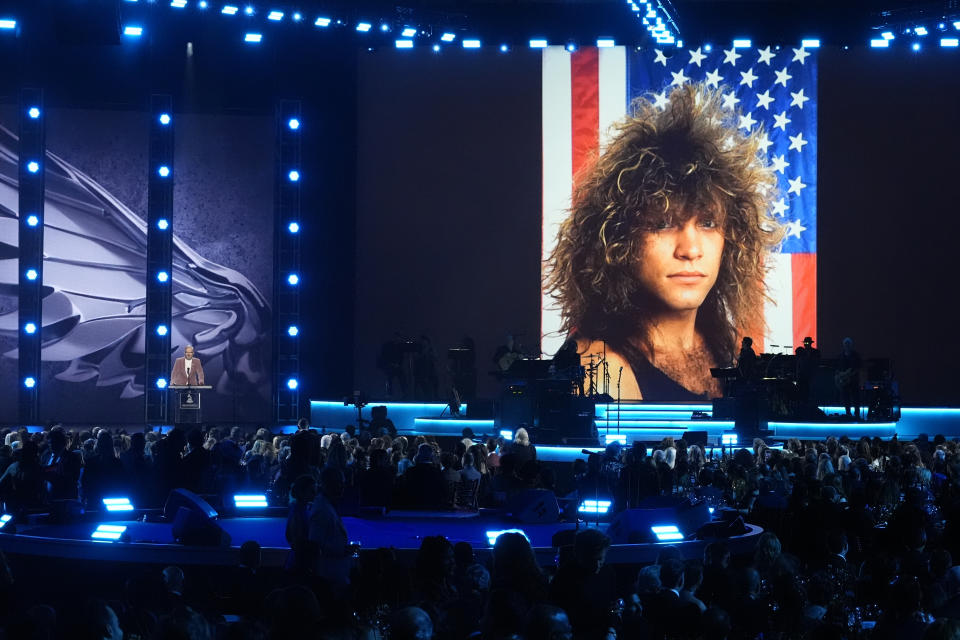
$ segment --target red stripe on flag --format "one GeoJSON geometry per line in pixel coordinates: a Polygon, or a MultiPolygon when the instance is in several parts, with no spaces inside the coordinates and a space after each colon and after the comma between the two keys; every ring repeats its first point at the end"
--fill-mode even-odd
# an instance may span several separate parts
{"type": "Polygon", "coordinates": [[[586,47],[571,54],[572,148],[572,168],[574,178],[588,161],[598,145],[599,135],[599,61],[598,48],[586,47]]]}
{"type": "Polygon", "coordinates": [[[804,337],[809,336],[816,339],[817,301],[817,285],[816,254],[802,253],[797,253],[791,255],[792,271],[793,313],[793,344],[798,346],[802,344],[804,337]]]}

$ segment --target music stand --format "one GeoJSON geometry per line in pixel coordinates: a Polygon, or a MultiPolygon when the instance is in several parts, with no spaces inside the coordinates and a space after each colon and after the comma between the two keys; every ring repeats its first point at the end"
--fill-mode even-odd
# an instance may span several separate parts
{"type": "Polygon", "coordinates": [[[174,417],[175,415],[175,424],[201,424],[201,392],[212,389],[212,385],[169,385],[168,388],[177,392],[176,395],[174,417]]]}

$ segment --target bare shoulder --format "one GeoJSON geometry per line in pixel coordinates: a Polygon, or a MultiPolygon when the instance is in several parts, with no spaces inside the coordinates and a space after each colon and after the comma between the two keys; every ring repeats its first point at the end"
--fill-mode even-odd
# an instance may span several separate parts
{"type": "Polygon", "coordinates": [[[617,379],[621,366],[625,372],[621,379],[620,395],[624,399],[642,399],[642,395],[629,362],[625,357],[611,348],[605,341],[597,340],[578,339],[577,347],[584,365],[589,363],[585,358],[591,354],[605,355],[611,379],[611,395],[616,395],[616,387],[617,379]]]}

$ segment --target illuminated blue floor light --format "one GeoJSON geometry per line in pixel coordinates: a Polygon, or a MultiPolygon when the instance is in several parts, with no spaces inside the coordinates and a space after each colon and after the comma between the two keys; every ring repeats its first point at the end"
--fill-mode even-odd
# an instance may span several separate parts
{"type": "Polygon", "coordinates": [[[12,30],[16,29],[17,25],[16,20],[12,19],[0,19],[0,29],[5,30],[12,30]]]}
{"type": "Polygon", "coordinates": [[[292,19],[296,22],[298,22],[302,21],[302,15],[300,12],[296,12],[292,15],[292,19]]]}
{"type": "Polygon", "coordinates": [[[161,324],[157,326],[156,331],[157,335],[161,336],[166,336],[168,333],[168,328],[165,324],[161,324]]]}
{"type": "Polygon", "coordinates": [[[514,435],[513,430],[500,430],[499,434],[501,438],[507,441],[513,441],[514,435]]]}
{"type": "Polygon", "coordinates": [[[256,44],[261,43],[262,39],[262,34],[258,33],[246,33],[244,39],[245,43],[252,43],[256,44]]]}
{"type": "Polygon", "coordinates": [[[24,386],[27,388],[34,388],[36,385],[36,379],[33,377],[26,377],[24,380],[24,386]]]}
{"type": "Polygon", "coordinates": [[[169,276],[168,272],[164,271],[159,271],[156,276],[158,281],[162,283],[164,283],[168,281],[169,280],[169,276]]]}
{"type": "Polygon", "coordinates": [[[237,6],[229,5],[225,5],[221,11],[222,14],[231,16],[236,14],[239,10],[237,6]]]}
{"type": "Polygon", "coordinates": [[[566,46],[566,50],[571,53],[576,51],[578,49],[577,48],[576,44],[572,43],[568,43],[566,46]]]}
{"type": "Polygon", "coordinates": [[[233,496],[235,506],[239,509],[244,508],[264,508],[268,506],[266,495],[260,494],[238,494],[233,496]]]}
{"type": "Polygon", "coordinates": [[[287,380],[286,385],[291,391],[297,389],[298,387],[298,380],[295,378],[291,378],[287,380]]]}
{"type": "Polygon", "coordinates": [[[122,535],[126,532],[128,526],[122,525],[112,525],[100,524],[91,534],[91,539],[98,540],[106,540],[115,541],[120,539],[122,535]]]}
{"type": "Polygon", "coordinates": [[[288,174],[288,178],[291,182],[295,182],[299,181],[300,177],[300,175],[299,171],[295,170],[291,170],[288,174]]]}
{"type": "Polygon", "coordinates": [[[128,497],[123,497],[121,498],[103,498],[102,502],[108,512],[134,511],[134,508],[128,497]]]}
{"type": "Polygon", "coordinates": [[[171,121],[171,116],[166,113],[162,113],[164,114],[160,114],[159,119],[160,124],[165,125],[169,125],[171,121]]]}
{"type": "Polygon", "coordinates": [[[509,51],[509,47],[507,44],[504,44],[500,45],[500,51],[503,53],[505,53],[509,51]]]}
{"type": "Polygon", "coordinates": [[[28,109],[28,115],[31,119],[35,119],[39,118],[40,114],[40,109],[37,107],[32,107],[28,109]]]}
{"type": "Polygon", "coordinates": [[[156,383],[156,387],[159,389],[164,389],[166,388],[168,383],[166,379],[161,377],[157,379],[156,383]]]}
{"type": "Polygon", "coordinates": [[[123,34],[128,37],[141,37],[143,33],[143,27],[138,26],[129,25],[124,27],[123,34]]]}
{"type": "Polygon", "coordinates": [[[295,234],[299,232],[300,231],[300,227],[299,223],[295,222],[291,222],[288,226],[288,231],[293,234],[295,234]]]}
{"type": "Polygon", "coordinates": [[[370,23],[365,22],[361,22],[356,25],[356,31],[364,33],[369,32],[372,27],[370,23]]]}
{"type": "Polygon", "coordinates": [[[292,325],[288,327],[287,332],[290,337],[294,337],[298,336],[299,332],[299,330],[297,326],[296,325],[292,325]]]}
{"type": "Polygon", "coordinates": [[[37,173],[39,170],[39,163],[35,161],[31,161],[27,163],[27,170],[31,173],[37,173]]]}
{"type": "Polygon", "coordinates": [[[255,10],[253,6],[248,5],[244,10],[244,12],[247,16],[251,16],[255,14],[255,10]]]}
{"type": "Polygon", "coordinates": [[[455,34],[448,32],[444,32],[441,37],[441,41],[446,42],[448,43],[453,41],[456,37],[455,34]]]}
{"type": "Polygon", "coordinates": [[[480,40],[476,39],[468,39],[462,41],[463,48],[468,49],[478,49],[482,46],[480,40]]]}
{"type": "Polygon", "coordinates": [[[431,47],[434,52],[438,52],[442,49],[441,48],[439,44],[435,44],[431,47]]]}
{"type": "Polygon", "coordinates": [[[612,501],[608,500],[584,500],[578,508],[578,512],[595,515],[604,515],[608,513],[612,505],[612,501]]]}
{"type": "Polygon", "coordinates": [[[889,31],[884,31],[886,32],[881,33],[881,37],[886,40],[893,40],[895,36],[894,36],[893,32],[889,31]]]}
{"type": "Polygon", "coordinates": [[[0,515],[0,528],[1,528],[6,525],[6,524],[12,520],[12,516],[11,514],[3,513],[5,514],[0,515]]]}
{"type": "Polygon", "coordinates": [[[201,9],[207,9],[209,5],[207,1],[208,0],[200,0],[200,2],[198,2],[198,7],[201,9]]]}
{"type": "Polygon", "coordinates": [[[389,32],[391,28],[389,24],[385,23],[381,23],[380,26],[380,31],[384,33],[389,32]]]}
{"type": "Polygon", "coordinates": [[[916,42],[911,45],[911,49],[916,52],[916,51],[920,51],[921,47],[920,43],[916,42]]]}
{"type": "Polygon", "coordinates": [[[530,48],[544,48],[548,46],[548,41],[545,39],[530,39],[529,44],[530,48]]]}
{"type": "Polygon", "coordinates": [[[517,529],[507,529],[505,530],[494,530],[486,531],[486,536],[488,540],[488,544],[493,547],[500,536],[507,533],[517,533],[523,536],[529,540],[528,536],[523,530],[517,529]]]}
{"type": "Polygon", "coordinates": [[[404,27],[400,35],[404,38],[413,38],[417,33],[417,29],[410,27],[404,27]]]}
{"type": "Polygon", "coordinates": [[[914,29],[914,33],[919,36],[924,36],[928,35],[928,31],[925,27],[921,26],[919,26],[914,29]]]}
{"type": "Polygon", "coordinates": [[[300,126],[300,121],[296,118],[291,118],[288,122],[288,128],[292,130],[298,130],[300,126]]]}
{"type": "Polygon", "coordinates": [[[684,540],[684,536],[676,525],[659,525],[650,527],[659,542],[670,541],[684,540]]]}
{"type": "Polygon", "coordinates": [[[167,230],[169,227],[169,222],[166,218],[162,218],[157,221],[157,228],[162,231],[167,230]]]}
{"type": "Polygon", "coordinates": [[[331,24],[331,19],[326,17],[318,17],[315,22],[315,26],[322,27],[327,27],[331,24]]]}
{"type": "Polygon", "coordinates": [[[398,49],[413,49],[413,41],[408,39],[401,39],[395,41],[395,47],[398,49]]]}
{"type": "Polygon", "coordinates": [[[25,273],[25,275],[27,279],[32,281],[37,279],[38,277],[38,272],[34,269],[28,269],[25,273]]]}
{"type": "Polygon", "coordinates": [[[32,214],[27,217],[26,221],[29,227],[36,227],[39,223],[39,219],[37,215],[32,214]]]}
{"type": "Polygon", "coordinates": [[[37,325],[32,322],[27,322],[24,326],[24,332],[31,335],[36,333],[37,329],[37,325]]]}
{"type": "Polygon", "coordinates": [[[169,176],[170,174],[170,170],[168,166],[164,165],[163,165],[159,167],[157,171],[159,176],[165,178],[169,176]]]}
{"type": "Polygon", "coordinates": [[[605,443],[609,444],[613,442],[617,442],[625,446],[627,439],[626,434],[605,434],[605,443]]]}
{"type": "Polygon", "coordinates": [[[281,21],[284,16],[284,12],[275,10],[269,12],[268,17],[267,15],[268,20],[275,21],[281,21]]]}
{"type": "Polygon", "coordinates": [[[299,277],[296,273],[292,273],[288,275],[287,280],[288,284],[292,286],[296,286],[299,282],[299,277]]]}

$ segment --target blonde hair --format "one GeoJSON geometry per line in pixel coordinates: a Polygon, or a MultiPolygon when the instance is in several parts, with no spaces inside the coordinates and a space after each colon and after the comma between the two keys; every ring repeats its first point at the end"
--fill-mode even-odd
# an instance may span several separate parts
{"type": "Polygon", "coordinates": [[[514,442],[521,445],[529,445],[530,443],[529,437],[528,433],[526,429],[521,427],[516,430],[514,434],[514,442]]]}

